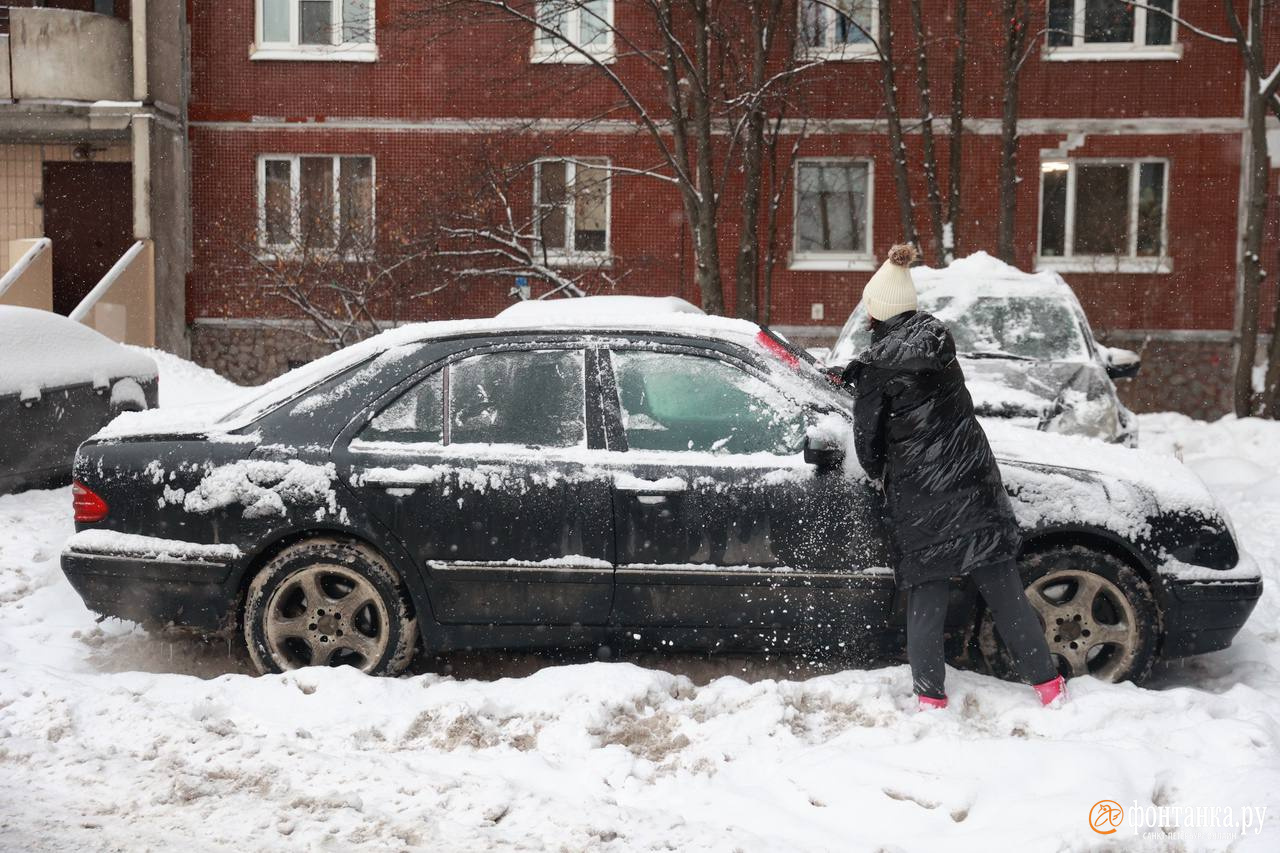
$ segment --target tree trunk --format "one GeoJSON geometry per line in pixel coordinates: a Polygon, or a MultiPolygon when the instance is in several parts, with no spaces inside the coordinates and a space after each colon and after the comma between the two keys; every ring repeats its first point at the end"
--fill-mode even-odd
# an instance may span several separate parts
{"type": "MultiPolygon", "coordinates": [[[[1251,161],[1246,184],[1246,218],[1243,251],[1243,288],[1241,309],[1239,350],[1236,354],[1233,387],[1233,407],[1238,418],[1254,414],[1252,377],[1258,349],[1261,286],[1264,275],[1261,256],[1266,218],[1269,163],[1266,138],[1266,109],[1261,97],[1252,96],[1247,106],[1251,161]]],[[[1271,366],[1268,372],[1268,390],[1276,372],[1277,336],[1273,335],[1271,349],[1271,366]]],[[[1257,77],[1251,73],[1248,78],[1251,93],[1257,91],[1257,77]]],[[[1267,415],[1274,417],[1274,410],[1268,405],[1267,415]]]]}
{"type": "Polygon", "coordinates": [[[737,317],[753,321],[760,319],[757,298],[760,266],[759,221],[763,174],[762,163],[764,153],[765,101],[761,91],[766,79],[772,16],[772,0],[758,0],[749,4],[751,49],[750,88],[759,95],[749,105],[744,125],[745,137],[741,153],[742,163],[741,172],[743,184],[740,206],[741,224],[735,274],[737,317]],[[770,10],[763,8],[765,2],[770,2],[770,10]]]}
{"type": "Polygon", "coordinates": [[[694,0],[694,24],[697,29],[694,41],[694,63],[702,78],[697,85],[690,87],[690,100],[697,165],[697,189],[700,217],[693,231],[695,238],[695,254],[699,285],[702,291],[702,307],[708,314],[723,314],[725,309],[718,243],[718,201],[716,192],[713,151],[714,144],[710,98],[708,87],[710,75],[710,41],[709,0],[694,0]]]}
{"type": "Polygon", "coordinates": [[[949,264],[959,253],[959,240],[958,221],[961,214],[961,193],[963,130],[967,40],[967,0],[956,0],[954,14],[954,30],[956,42],[954,54],[949,124],[949,159],[947,221],[947,227],[944,233],[944,263],[949,264]]]}
{"type": "Polygon", "coordinates": [[[921,0],[910,0],[909,4],[915,33],[917,82],[922,112],[921,128],[922,132],[923,162],[930,218],[931,256],[936,264],[944,265],[944,239],[941,191],[939,183],[931,101],[931,89],[927,61],[927,38],[921,6],[921,0]]]}
{"type": "Polygon", "coordinates": [[[881,0],[878,6],[880,37],[880,58],[889,137],[895,182],[898,198],[901,230],[899,241],[914,244],[918,243],[907,165],[907,160],[897,96],[892,49],[892,0],[881,0]]]}
{"type": "Polygon", "coordinates": [[[1015,236],[1016,201],[1018,186],[1016,159],[1018,147],[1018,99],[1022,52],[1025,41],[1028,18],[1027,0],[1003,0],[1003,12],[1008,28],[1003,76],[1002,99],[1001,159],[999,167],[999,206],[997,253],[1001,260],[1011,264],[1016,263],[1015,236]]]}

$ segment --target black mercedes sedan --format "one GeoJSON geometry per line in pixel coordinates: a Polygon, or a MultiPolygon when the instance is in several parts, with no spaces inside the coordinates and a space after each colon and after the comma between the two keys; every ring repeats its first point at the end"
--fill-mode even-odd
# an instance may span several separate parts
{"type": "MultiPolygon", "coordinates": [[[[877,494],[852,457],[851,397],[778,336],[745,321],[687,315],[573,318],[559,324],[514,318],[408,325],[328,356],[260,388],[232,410],[125,414],[80,448],[74,465],[76,529],[62,556],[63,571],[91,609],[141,623],[243,637],[256,668],[269,673],[314,665],[350,665],[376,675],[400,672],[415,653],[482,648],[584,648],[828,653],[865,661],[898,655],[904,623],[877,494]]],[[[1175,460],[1079,439],[996,426],[991,433],[1026,541],[1021,559],[1027,585],[1063,673],[1141,681],[1156,660],[1226,648],[1262,593],[1260,576],[1201,482],[1175,460]]],[[[949,615],[951,652],[957,661],[1004,671],[1004,652],[973,590],[957,581],[949,615]]]]}

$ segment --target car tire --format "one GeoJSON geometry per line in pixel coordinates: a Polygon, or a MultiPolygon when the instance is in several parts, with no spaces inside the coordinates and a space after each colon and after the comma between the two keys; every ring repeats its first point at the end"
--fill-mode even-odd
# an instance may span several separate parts
{"type": "Polygon", "coordinates": [[[290,546],[271,559],[252,580],[246,597],[243,631],[250,658],[259,673],[275,673],[313,665],[351,665],[371,675],[396,675],[407,667],[417,647],[418,631],[415,615],[398,577],[382,556],[365,544],[328,538],[310,540],[290,546]]]}
{"type": "MultiPolygon", "coordinates": [[[[1132,681],[1140,684],[1151,672],[1161,631],[1160,610],[1149,585],[1132,567],[1112,555],[1078,546],[1027,554],[1018,560],[1028,599],[1037,612],[1060,673],[1068,677],[1089,674],[1110,682],[1132,681]]],[[[979,655],[989,672],[1003,678],[1016,678],[1017,673],[1012,656],[999,638],[989,611],[983,606],[976,634],[979,655]]]]}

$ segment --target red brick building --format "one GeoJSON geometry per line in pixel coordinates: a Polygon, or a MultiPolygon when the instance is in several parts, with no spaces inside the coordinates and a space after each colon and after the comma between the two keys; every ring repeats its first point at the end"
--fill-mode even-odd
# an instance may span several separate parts
{"type": "MultiPolygon", "coordinates": [[[[677,190],[668,182],[628,172],[654,167],[656,148],[599,67],[574,61],[523,22],[484,17],[463,3],[446,13],[427,0],[246,0],[231,8],[190,2],[191,84],[189,113],[194,247],[185,303],[194,356],[244,381],[258,380],[311,353],[298,310],[254,290],[264,260],[279,262],[278,244],[320,222],[328,235],[404,235],[433,218],[487,169],[507,175],[510,202],[523,222],[540,209],[540,243],[560,265],[598,264],[616,292],[677,295],[699,301],[691,242],[677,190]],[[562,204],[547,187],[586,186],[586,176],[607,176],[562,204]]],[[[1112,0],[1034,0],[1029,54],[1020,78],[1016,262],[1021,268],[1056,268],[1073,284],[1101,338],[1146,351],[1147,371],[1130,391],[1141,405],[1208,413],[1226,410],[1241,233],[1244,77],[1236,48],[1200,36],[1146,9],[1101,10],[1112,0]]],[[[770,323],[812,341],[830,339],[855,305],[862,286],[901,231],[881,75],[866,35],[881,35],[874,1],[850,0],[843,5],[861,26],[849,26],[827,5],[800,0],[795,52],[832,59],[805,72],[803,97],[782,128],[776,263],[766,315],[770,323]]],[[[996,250],[1004,22],[985,4],[970,3],[959,251],[996,250]]],[[[643,6],[619,0],[590,0],[556,23],[582,44],[590,44],[654,116],[664,112],[661,79],[634,49],[648,31],[643,6]],[[613,39],[592,20],[614,22],[613,39]]],[[[511,301],[512,276],[496,274],[447,287],[444,278],[412,282],[415,296],[379,305],[400,320],[491,315],[511,301]]],[[[891,7],[897,80],[919,230],[927,234],[914,33],[907,2],[891,7]]],[[[947,112],[954,46],[951,1],[924,0],[934,113],[947,112]]],[[[728,179],[722,199],[721,255],[728,306],[732,306],[738,184],[728,179]]],[[[1218,4],[1181,2],[1175,12],[1207,30],[1226,30],[1218,4]]],[[[945,114],[936,119],[943,181],[948,170],[945,114]]],[[[1279,262],[1273,204],[1269,255],[1279,262]]],[[[1280,11],[1264,24],[1280,29],[1280,11]]]]}

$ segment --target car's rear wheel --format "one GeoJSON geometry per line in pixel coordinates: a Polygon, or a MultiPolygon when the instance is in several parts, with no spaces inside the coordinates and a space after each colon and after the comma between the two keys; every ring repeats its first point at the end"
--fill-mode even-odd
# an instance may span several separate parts
{"type": "Polygon", "coordinates": [[[393,570],[379,554],[363,544],[326,538],[302,542],[285,549],[262,568],[249,586],[244,615],[244,634],[252,662],[261,673],[276,673],[308,666],[351,666],[373,675],[393,675],[403,670],[411,659],[417,643],[417,624],[411,607],[393,570]]]}
{"type": "MultiPolygon", "coordinates": [[[[1110,555],[1078,546],[1028,555],[1019,562],[1028,599],[1040,618],[1049,648],[1060,673],[1068,677],[1090,675],[1109,682],[1131,681],[1140,682],[1147,677],[1155,660],[1160,628],[1159,609],[1149,585],[1127,564],[1110,555]]],[[[979,622],[978,635],[979,648],[990,670],[1004,678],[1015,674],[1012,657],[999,639],[989,612],[984,612],[979,622]]]]}

